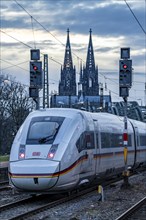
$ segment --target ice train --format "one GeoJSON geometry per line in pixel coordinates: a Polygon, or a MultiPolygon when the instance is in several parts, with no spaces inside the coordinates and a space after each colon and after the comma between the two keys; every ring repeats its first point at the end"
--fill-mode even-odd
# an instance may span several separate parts
{"type": "MultiPolygon", "coordinates": [[[[19,130],[15,138],[11,148],[9,167],[9,176],[10,184],[17,190],[37,193],[41,192],[54,193],[65,191],[69,191],[86,183],[89,183],[98,177],[117,172],[124,168],[123,143],[123,132],[124,126],[123,117],[118,116],[107,113],[95,113],[87,112],[75,109],[59,108],[52,108],[48,109],[40,110],[30,113],[19,130]]],[[[146,163],[146,124],[132,119],[128,119],[128,157],[127,164],[132,167],[141,164],[146,163]]]]}

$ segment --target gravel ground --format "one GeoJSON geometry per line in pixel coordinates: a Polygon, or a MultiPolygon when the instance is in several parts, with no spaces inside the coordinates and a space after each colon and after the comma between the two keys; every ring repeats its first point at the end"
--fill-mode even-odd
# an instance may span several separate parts
{"type": "MultiPolygon", "coordinates": [[[[82,197],[61,205],[39,214],[31,219],[43,220],[41,219],[50,220],[93,220],[91,219],[100,220],[114,220],[121,215],[121,214],[132,206],[146,195],[146,172],[136,176],[130,177],[129,182],[131,186],[129,189],[121,189],[122,182],[117,183],[111,186],[104,189],[104,202],[99,201],[99,195],[97,191],[91,193],[82,197]]],[[[0,196],[0,205],[5,204],[12,201],[22,198],[27,197],[26,194],[18,194],[12,195],[9,191],[3,192],[0,196]]]]}
{"type": "Polygon", "coordinates": [[[96,191],[89,194],[73,201],[72,201],[67,204],[63,204],[59,207],[53,208],[47,212],[38,215],[36,219],[55,220],[93,220],[91,219],[100,220],[114,220],[117,218],[124,212],[145,196],[146,196],[146,172],[144,173],[139,175],[135,177],[130,177],[129,182],[131,186],[129,189],[121,189],[122,182],[120,182],[114,186],[104,189],[104,202],[98,201],[99,199],[99,195],[96,191]]]}

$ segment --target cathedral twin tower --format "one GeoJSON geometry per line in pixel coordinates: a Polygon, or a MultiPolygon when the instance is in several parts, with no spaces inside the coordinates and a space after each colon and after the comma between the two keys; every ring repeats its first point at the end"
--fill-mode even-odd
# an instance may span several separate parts
{"type": "MultiPolygon", "coordinates": [[[[86,66],[83,67],[83,70],[81,66],[80,75],[78,86],[79,84],[81,88],[78,90],[78,94],[80,97],[81,93],[83,96],[98,96],[99,94],[98,75],[98,69],[95,65],[94,54],[93,50],[92,37],[92,32],[90,28],[89,44],[88,47],[86,63],[86,66]]],[[[69,34],[69,28],[67,31],[67,39],[65,53],[63,69],[61,66],[61,79],[59,83],[59,96],[76,96],[77,94],[76,74],[75,66],[74,68],[73,66],[70,41],[69,34]]]]}

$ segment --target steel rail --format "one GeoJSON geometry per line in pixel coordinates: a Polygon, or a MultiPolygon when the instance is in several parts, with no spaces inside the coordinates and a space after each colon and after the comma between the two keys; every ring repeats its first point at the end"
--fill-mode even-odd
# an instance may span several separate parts
{"type": "Polygon", "coordinates": [[[115,220],[124,220],[128,219],[128,218],[139,210],[140,210],[143,205],[146,204],[146,197],[145,197],[142,199],[130,208],[115,220]]]}

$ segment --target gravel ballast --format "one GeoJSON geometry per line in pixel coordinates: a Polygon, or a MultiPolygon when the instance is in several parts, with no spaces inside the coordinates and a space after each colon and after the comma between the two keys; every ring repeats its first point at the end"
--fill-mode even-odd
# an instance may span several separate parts
{"type": "Polygon", "coordinates": [[[108,187],[104,189],[104,201],[99,201],[100,196],[99,195],[97,191],[96,191],[77,199],[61,205],[55,208],[50,209],[50,210],[38,215],[37,214],[37,219],[54,220],[93,220],[91,219],[98,220],[114,220],[117,218],[124,212],[140,200],[145,196],[146,196],[146,172],[129,178],[130,188],[126,189],[121,188],[123,181],[121,181],[118,183],[114,185],[108,187]]]}
{"type": "MultiPolygon", "coordinates": [[[[99,201],[100,196],[97,191],[91,192],[93,193],[88,194],[64,204],[58,206],[42,213],[39,213],[31,219],[59,220],[93,220],[91,219],[99,220],[114,220],[120,216],[124,212],[140,200],[146,195],[146,172],[129,178],[129,182],[131,186],[130,188],[126,189],[121,188],[123,181],[117,183],[107,187],[103,189],[104,191],[104,201],[99,201]]],[[[27,196],[24,194],[18,194],[12,195],[9,191],[4,195],[3,191],[3,195],[0,195],[0,205],[12,201],[16,200],[21,197],[21,198],[27,196]]],[[[9,212],[8,215],[12,215],[9,212]]]]}

